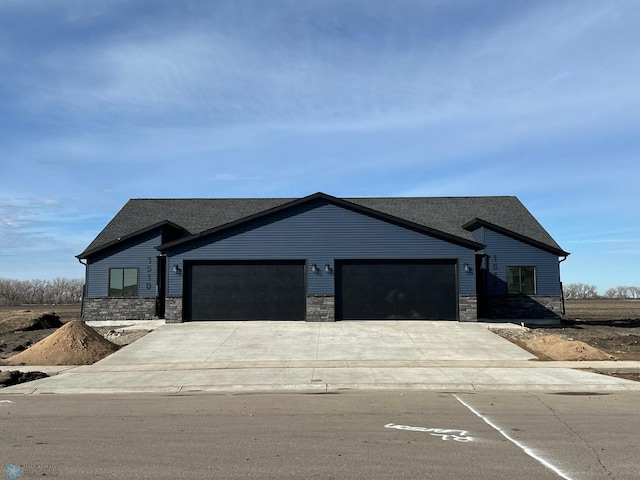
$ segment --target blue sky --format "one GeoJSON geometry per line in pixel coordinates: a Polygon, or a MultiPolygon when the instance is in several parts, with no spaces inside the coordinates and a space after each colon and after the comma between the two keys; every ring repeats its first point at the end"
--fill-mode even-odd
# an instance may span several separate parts
{"type": "Polygon", "coordinates": [[[640,28],[640,2],[634,1],[317,0],[111,1],[1,0],[0,15],[0,277],[22,279],[84,276],[84,269],[74,257],[84,249],[130,197],[299,197],[320,191],[337,196],[440,196],[517,195],[570,256],[562,265],[563,281],[596,284],[601,292],[617,285],[640,285],[640,28]]]}

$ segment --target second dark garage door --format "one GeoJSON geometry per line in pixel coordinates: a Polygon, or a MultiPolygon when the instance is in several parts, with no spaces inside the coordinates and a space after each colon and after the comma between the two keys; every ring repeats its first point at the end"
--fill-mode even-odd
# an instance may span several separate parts
{"type": "Polygon", "coordinates": [[[412,319],[457,320],[457,292],[456,265],[454,261],[344,260],[335,262],[337,319],[350,320],[377,319],[412,319]]]}
{"type": "Polygon", "coordinates": [[[296,261],[249,261],[245,262],[185,262],[185,316],[187,320],[305,320],[305,269],[304,262],[296,261]]]}

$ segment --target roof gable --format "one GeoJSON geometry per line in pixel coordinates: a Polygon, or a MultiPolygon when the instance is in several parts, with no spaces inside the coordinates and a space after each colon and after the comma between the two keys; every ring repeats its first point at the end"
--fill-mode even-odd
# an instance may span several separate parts
{"type": "Polygon", "coordinates": [[[97,243],[98,238],[91,244],[80,254],[75,257],[80,258],[85,258],[105,249],[121,243],[147,233],[158,228],[167,227],[171,228],[178,232],[185,230],[178,225],[166,220],[142,228],[133,232],[127,233],[94,246],[93,245],[97,243]]]}
{"type": "Polygon", "coordinates": [[[183,236],[193,235],[209,228],[213,225],[222,225],[282,203],[289,201],[289,199],[130,199],[83,252],[76,257],[84,258],[96,252],[109,247],[125,238],[148,231],[150,225],[157,225],[164,222],[176,226],[183,232],[183,236]]]}
{"type": "Polygon", "coordinates": [[[469,231],[473,231],[479,228],[484,227],[527,244],[549,252],[559,256],[566,256],[570,255],[559,247],[556,247],[543,243],[531,238],[491,223],[479,218],[475,218],[475,219],[462,226],[469,231]]]}
{"type": "Polygon", "coordinates": [[[317,193],[299,199],[285,198],[169,199],[130,199],[78,258],[85,258],[89,255],[162,225],[168,225],[180,232],[177,239],[162,246],[164,248],[198,238],[314,200],[320,199],[382,220],[404,226],[447,241],[478,249],[484,247],[475,241],[472,232],[480,222],[485,226],[561,256],[567,255],[517,198],[512,196],[474,197],[412,197],[338,198],[322,193],[317,193]]]}
{"type": "Polygon", "coordinates": [[[499,226],[506,231],[523,239],[528,239],[548,249],[554,249],[563,253],[559,255],[567,255],[516,196],[487,196],[483,197],[419,197],[373,198],[351,199],[375,209],[420,223],[424,222],[436,229],[459,236],[473,238],[471,234],[472,229],[467,228],[474,219],[482,219],[488,225],[499,226]]]}
{"type": "Polygon", "coordinates": [[[376,210],[363,205],[318,192],[303,198],[292,200],[234,221],[211,228],[196,234],[167,243],[158,247],[162,252],[172,247],[179,245],[229,229],[239,225],[245,224],[251,221],[266,217],[297,206],[319,200],[381,220],[415,230],[421,233],[469,248],[480,249],[485,246],[472,240],[434,229],[422,224],[417,223],[376,210]]]}

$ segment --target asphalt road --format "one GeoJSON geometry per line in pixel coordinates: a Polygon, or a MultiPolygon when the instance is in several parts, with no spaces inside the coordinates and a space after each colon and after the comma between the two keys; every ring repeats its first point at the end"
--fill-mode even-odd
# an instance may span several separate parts
{"type": "Polygon", "coordinates": [[[180,396],[140,395],[123,396],[59,395],[0,395],[0,473],[9,465],[20,465],[21,478],[72,478],[191,479],[195,478],[324,479],[430,478],[439,479],[638,479],[640,475],[640,393],[619,393],[582,395],[555,393],[446,393],[413,391],[376,393],[219,395],[201,394],[180,396]]]}

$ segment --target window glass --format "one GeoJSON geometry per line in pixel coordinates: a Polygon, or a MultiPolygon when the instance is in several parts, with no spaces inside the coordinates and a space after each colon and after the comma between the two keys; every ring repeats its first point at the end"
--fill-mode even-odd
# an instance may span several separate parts
{"type": "Polygon", "coordinates": [[[110,269],[109,292],[109,296],[123,296],[123,269],[110,269]]]}
{"type": "Polygon", "coordinates": [[[509,294],[516,294],[535,295],[535,267],[531,266],[518,266],[516,267],[507,267],[507,289],[509,294]]]}
{"type": "Polygon", "coordinates": [[[509,294],[515,294],[520,293],[520,285],[519,272],[518,267],[507,267],[507,286],[509,294]]]}
{"type": "Polygon", "coordinates": [[[138,282],[138,268],[112,268],[109,273],[109,296],[137,296],[138,292],[137,288],[138,282]]]}
{"type": "Polygon", "coordinates": [[[137,285],[138,283],[137,278],[138,274],[137,269],[124,269],[123,292],[123,296],[137,296],[137,285]]]}
{"type": "Polygon", "coordinates": [[[535,295],[535,267],[529,267],[520,267],[521,283],[521,293],[528,295],[535,295]]]}

